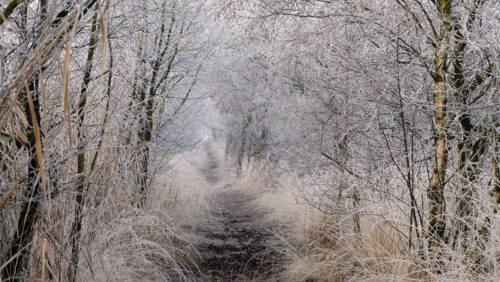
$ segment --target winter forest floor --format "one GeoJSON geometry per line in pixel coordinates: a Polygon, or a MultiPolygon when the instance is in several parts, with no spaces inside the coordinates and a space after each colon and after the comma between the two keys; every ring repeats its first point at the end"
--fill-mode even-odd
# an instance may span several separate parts
{"type": "Polygon", "coordinates": [[[285,263],[284,257],[278,250],[282,248],[280,240],[276,236],[277,232],[270,223],[261,221],[269,211],[264,210],[256,204],[259,200],[261,194],[257,191],[243,191],[233,184],[224,183],[223,179],[227,171],[221,170],[225,166],[215,153],[207,147],[207,160],[199,169],[210,184],[214,186],[210,211],[213,218],[213,224],[209,225],[202,224],[195,228],[195,233],[202,238],[196,247],[200,257],[198,281],[280,281],[279,277],[285,263]]]}

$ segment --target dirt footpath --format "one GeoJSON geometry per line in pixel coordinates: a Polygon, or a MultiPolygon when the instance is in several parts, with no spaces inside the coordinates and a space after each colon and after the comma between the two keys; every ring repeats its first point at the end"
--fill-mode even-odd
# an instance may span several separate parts
{"type": "Polygon", "coordinates": [[[215,198],[214,213],[221,225],[198,231],[203,236],[208,240],[198,247],[203,260],[199,268],[204,275],[198,281],[279,281],[279,275],[282,270],[283,258],[279,251],[280,243],[270,230],[259,223],[265,212],[258,210],[253,202],[258,196],[227,189],[218,193],[215,198]]]}

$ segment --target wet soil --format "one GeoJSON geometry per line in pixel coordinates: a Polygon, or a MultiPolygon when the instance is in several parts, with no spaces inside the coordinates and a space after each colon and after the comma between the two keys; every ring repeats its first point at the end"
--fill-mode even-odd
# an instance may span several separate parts
{"type": "Polygon", "coordinates": [[[260,225],[259,221],[266,213],[257,209],[253,202],[258,196],[227,189],[218,193],[215,198],[217,204],[214,208],[214,213],[220,223],[213,226],[198,230],[199,234],[207,239],[198,247],[202,260],[200,267],[202,274],[198,281],[279,281],[279,275],[282,270],[283,258],[279,251],[279,241],[267,227],[260,225]]]}
{"type": "Polygon", "coordinates": [[[221,183],[228,169],[221,164],[221,160],[208,144],[205,149],[206,159],[199,169],[210,184],[219,187],[213,198],[213,203],[211,211],[214,220],[212,224],[200,226],[194,230],[197,235],[202,238],[196,248],[199,253],[200,260],[198,264],[200,274],[195,281],[280,281],[280,275],[283,271],[284,257],[281,253],[284,249],[274,232],[272,226],[264,224],[262,219],[266,215],[266,211],[260,209],[256,203],[259,197],[258,193],[244,192],[233,189],[233,185],[221,183]]]}

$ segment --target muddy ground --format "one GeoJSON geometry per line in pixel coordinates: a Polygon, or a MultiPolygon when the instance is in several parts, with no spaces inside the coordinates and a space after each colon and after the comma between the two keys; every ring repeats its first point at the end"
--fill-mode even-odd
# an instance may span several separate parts
{"type": "MultiPolygon", "coordinates": [[[[256,193],[234,190],[233,185],[226,185],[219,188],[213,198],[213,207],[212,214],[215,218],[216,223],[209,226],[198,227],[196,232],[205,239],[196,247],[200,255],[200,260],[199,264],[200,274],[196,281],[281,281],[280,275],[283,271],[285,260],[282,254],[283,248],[275,230],[268,224],[264,224],[263,219],[268,211],[261,210],[256,203],[260,196],[256,193]]],[[[217,186],[220,179],[219,161],[208,150],[208,162],[204,167],[203,171],[208,181],[217,186]]]]}

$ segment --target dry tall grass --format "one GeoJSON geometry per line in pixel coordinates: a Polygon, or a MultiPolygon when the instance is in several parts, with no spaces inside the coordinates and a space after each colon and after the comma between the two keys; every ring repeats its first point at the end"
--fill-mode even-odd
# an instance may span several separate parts
{"type": "MultiPolygon", "coordinates": [[[[424,248],[415,248],[409,249],[407,233],[409,226],[405,221],[406,215],[402,213],[402,208],[389,201],[375,203],[365,207],[364,215],[361,216],[361,233],[357,233],[353,225],[353,212],[327,214],[316,209],[309,194],[302,192],[318,188],[308,186],[308,181],[288,175],[281,177],[274,188],[266,188],[260,178],[258,170],[249,169],[247,174],[241,179],[240,188],[247,191],[258,191],[261,195],[256,204],[271,212],[262,219],[274,225],[282,234],[275,234],[286,243],[281,245],[287,248],[281,251],[286,254],[291,263],[287,266],[284,281],[400,281],[496,281],[498,277],[499,257],[498,215],[492,218],[492,238],[484,252],[480,254],[483,260],[480,269],[474,261],[448,247],[443,247],[438,264],[429,256],[424,248]]],[[[416,245],[414,237],[412,241],[416,245]]]]}
{"type": "Polygon", "coordinates": [[[114,189],[104,199],[106,208],[88,216],[86,220],[90,233],[85,235],[82,250],[81,270],[78,277],[78,281],[193,281],[198,271],[196,263],[199,258],[193,244],[197,236],[193,227],[210,221],[210,203],[211,186],[200,170],[206,160],[203,150],[198,149],[193,152],[177,155],[170,161],[170,165],[156,179],[145,209],[139,209],[131,205],[127,194],[114,189]]]}

